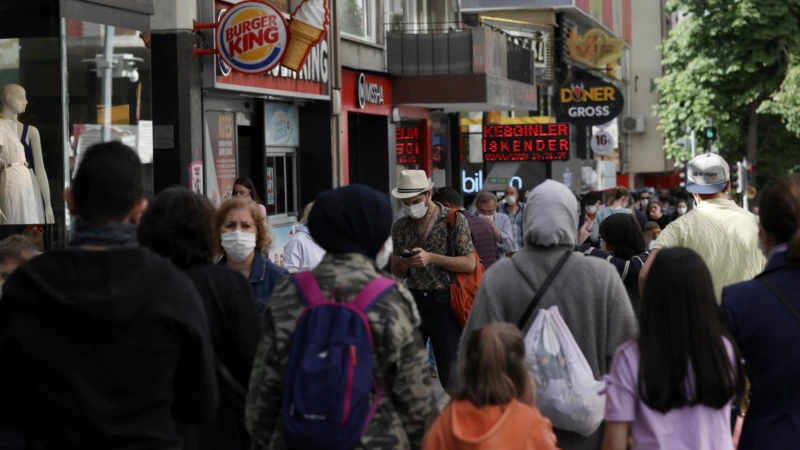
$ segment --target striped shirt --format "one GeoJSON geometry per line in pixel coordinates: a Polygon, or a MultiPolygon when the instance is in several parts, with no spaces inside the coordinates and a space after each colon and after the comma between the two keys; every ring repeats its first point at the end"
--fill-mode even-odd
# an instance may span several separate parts
{"type": "Polygon", "coordinates": [[[478,252],[480,258],[484,265],[487,269],[498,260],[498,251],[497,240],[493,229],[486,219],[481,218],[465,209],[461,211],[466,218],[470,229],[474,246],[478,252]]]}

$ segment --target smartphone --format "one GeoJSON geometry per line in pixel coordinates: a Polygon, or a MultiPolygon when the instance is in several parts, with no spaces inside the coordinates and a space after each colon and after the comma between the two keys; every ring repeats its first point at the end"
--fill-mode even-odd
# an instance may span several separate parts
{"type": "Polygon", "coordinates": [[[400,256],[403,258],[410,258],[415,256],[419,254],[419,252],[405,252],[407,253],[402,253],[400,256]]]}

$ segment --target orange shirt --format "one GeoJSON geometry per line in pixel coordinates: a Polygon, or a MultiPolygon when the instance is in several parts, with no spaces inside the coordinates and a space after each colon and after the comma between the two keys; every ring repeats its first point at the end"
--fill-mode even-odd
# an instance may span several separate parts
{"type": "Polygon", "coordinates": [[[539,411],[517,400],[503,406],[486,406],[480,409],[470,402],[461,400],[452,402],[437,419],[429,431],[422,445],[422,450],[513,450],[558,450],[556,446],[557,441],[550,421],[541,415],[539,411]]]}

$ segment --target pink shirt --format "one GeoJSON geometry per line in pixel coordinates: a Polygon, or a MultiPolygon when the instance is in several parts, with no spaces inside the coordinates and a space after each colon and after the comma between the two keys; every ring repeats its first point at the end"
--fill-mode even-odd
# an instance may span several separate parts
{"type": "MultiPolygon", "coordinates": [[[[607,377],[606,422],[630,422],[630,432],[633,439],[633,450],[733,450],[730,415],[731,411],[730,405],[717,410],[702,405],[669,411],[665,414],[651,409],[638,398],[639,351],[636,341],[629,341],[618,347],[610,372],[607,377]]],[[[726,340],[729,356],[733,357],[732,348],[726,340]]]]}

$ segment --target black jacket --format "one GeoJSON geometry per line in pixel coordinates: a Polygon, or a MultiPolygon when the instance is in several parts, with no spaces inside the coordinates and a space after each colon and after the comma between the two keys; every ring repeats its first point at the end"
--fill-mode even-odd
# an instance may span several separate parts
{"type": "MultiPolygon", "coordinates": [[[[261,321],[257,310],[256,301],[250,283],[243,275],[225,267],[212,264],[200,264],[188,268],[185,272],[193,281],[205,305],[213,347],[217,355],[241,388],[247,391],[254,358],[261,336],[261,321]]],[[[185,450],[242,450],[249,449],[249,439],[244,420],[244,410],[246,399],[237,394],[229,381],[217,370],[217,377],[220,395],[220,404],[217,414],[209,425],[189,427],[185,435],[185,450]]]]}
{"type": "Polygon", "coordinates": [[[207,423],[216,413],[218,396],[213,357],[206,316],[201,300],[191,280],[166,260],[143,247],[105,251],[66,250],[41,255],[19,268],[4,285],[0,311],[0,428],[15,428],[24,432],[30,449],[160,449],[182,449],[182,441],[177,421],[207,423]]]}
{"type": "Polygon", "coordinates": [[[629,260],[618,258],[603,250],[586,246],[578,248],[586,255],[605,259],[615,266],[624,284],[634,311],[638,311],[641,296],[639,289],[639,275],[641,270],[649,257],[649,253],[647,251],[635,256],[629,260]]]}

